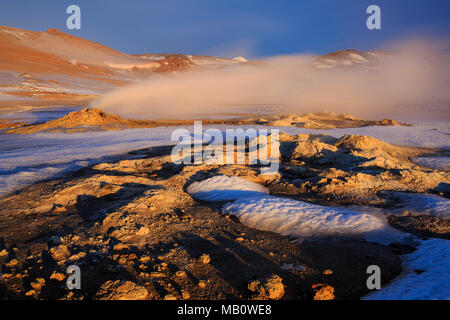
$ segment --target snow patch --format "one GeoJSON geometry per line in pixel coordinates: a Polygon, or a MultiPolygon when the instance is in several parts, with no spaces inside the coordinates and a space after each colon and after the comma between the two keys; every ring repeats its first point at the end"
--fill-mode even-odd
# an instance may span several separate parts
{"type": "Polygon", "coordinates": [[[63,174],[76,171],[84,166],[115,159],[128,158],[127,152],[148,147],[173,144],[170,139],[173,128],[153,128],[151,129],[131,129],[120,131],[85,132],[65,134],[61,133],[39,133],[27,135],[12,135],[0,134],[0,197],[40,180],[59,177],[63,174]]]}
{"type": "Polygon", "coordinates": [[[410,160],[419,165],[438,170],[443,170],[450,171],[450,157],[415,157],[410,160]]]}
{"type": "Polygon", "coordinates": [[[235,61],[239,62],[243,63],[241,62],[247,62],[249,61],[245,58],[241,56],[239,56],[232,59],[235,61]]]}
{"type": "Polygon", "coordinates": [[[125,63],[120,63],[106,62],[105,60],[105,65],[112,68],[116,69],[125,70],[131,70],[135,68],[140,69],[145,69],[149,68],[150,69],[155,68],[159,66],[159,64],[155,62],[145,63],[137,63],[139,64],[133,63],[129,63],[131,64],[125,63]]]}
{"type": "Polygon", "coordinates": [[[358,54],[352,53],[350,53],[350,55],[353,61],[357,63],[362,63],[367,62],[367,59],[362,56],[358,54]]]}
{"type": "Polygon", "coordinates": [[[397,214],[407,211],[413,215],[428,215],[435,216],[441,218],[450,218],[450,200],[440,196],[427,194],[413,193],[393,192],[388,195],[399,199],[401,201],[400,208],[392,210],[388,210],[392,213],[397,214]]]}
{"type": "Polygon", "coordinates": [[[288,127],[280,128],[280,132],[289,133],[287,134],[295,135],[299,133],[306,134],[326,134],[338,138],[342,137],[346,134],[353,135],[364,135],[373,137],[391,144],[398,145],[417,147],[450,149],[449,139],[450,129],[449,127],[441,123],[438,124],[442,127],[436,129],[437,123],[432,123],[430,124],[407,126],[395,126],[391,127],[383,126],[373,126],[353,128],[321,129],[308,129],[293,127],[288,127]]]}
{"type": "Polygon", "coordinates": [[[199,182],[194,182],[187,188],[187,192],[193,196],[194,198],[206,201],[226,201],[246,198],[264,195],[269,193],[268,189],[258,184],[239,177],[231,177],[223,175],[219,175],[199,182]]]}
{"type": "Polygon", "coordinates": [[[238,217],[241,223],[253,228],[301,238],[320,237],[351,236],[371,236],[373,242],[378,240],[383,243],[384,233],[388,234],[392,232],[385,217],[377,214],[362,213],[344,208],[323,206],[290,199],[268,196],[258,197],[238,200],[232,203],[226,204],[223,208],[224,213],[234,215],[238,217]],[[377,237],[373,237],[376,233],[377,237]]]}
{"type": "Polygon", "coordinates": [[[364,297],[365,300],[420,300],[429,299],[450,300],[450,246],[448,240],[438,239],[429,239],[431,240],[422,241],[415,252],[402,256],[404,272],[389,285],[364,297]]]}

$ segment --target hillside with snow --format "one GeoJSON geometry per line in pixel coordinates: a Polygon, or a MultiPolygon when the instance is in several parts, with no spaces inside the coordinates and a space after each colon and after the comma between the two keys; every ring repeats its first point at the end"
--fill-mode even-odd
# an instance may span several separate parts
{"type": "Polygon", "coordinates": [[[245,59],[231,59],[179,54],[157,54],[135,55],[120,52],[101,44],[70,35],[55,29],[39,32],[24,30],[0,25],[0,106],[23,104],[34,105],[44,101],[48,104],[68,104],[75,105],[85,103],[110,90],[130,83],[142,81],[155,73],[160,73],[207,68],[220,68],[245,62],[245,59]]]}

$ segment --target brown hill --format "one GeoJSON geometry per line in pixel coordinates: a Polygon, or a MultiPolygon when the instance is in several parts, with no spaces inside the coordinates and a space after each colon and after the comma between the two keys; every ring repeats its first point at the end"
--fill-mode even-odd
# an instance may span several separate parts
{"type": "MultiPolygon", "coordinates": [[[[21,123],[15,125],[5,133],[12,134],[29,134],[44,131],[49,131],[56,132],[61,131],[68,132],[93,130],[118,130],[126,128],[150,128],[160,126],[164,126],[185,125],[192,124],[194,120],[168,120],[164,119],[152,120],[144,120],[126,119],[114,114],[108,114],[97,108],[84,108],[83,110],[72,112],[61,118],[38,124],[27,124],[21,123]]],[[[395,121],[386,119],[381,121],[366,120],[360,119],[347,115],[337,114],[329,112],[319,112],[298,115],[294,114],[267,117],[267,119],[262,119],[261,115],[248,117],[238,117],[226,120],[220,119],[210,119],[202,120],[204,124],[215,124],[244,125],[255,124],[271,126],[292,126],[313,129],[325,129],[370,126],[383,126],[402,125],[395,121]]],[[[5,126],[3,129],[12,127],[5,126]]]]}

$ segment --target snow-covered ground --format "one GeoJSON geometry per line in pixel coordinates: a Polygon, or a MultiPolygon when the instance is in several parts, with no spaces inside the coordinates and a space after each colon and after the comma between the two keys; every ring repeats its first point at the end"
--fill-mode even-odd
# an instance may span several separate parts
{"type": "Polygon", "coordinates": [[[441,218],[445,218],[450,219],[450,201],[446,198],[435,195],[415,193],[394,192],[390,192],[389,195],[396,198],[399,203],[398,208],[394,209],[384,210],[391,214],[400,214],[407,211],[412,215],[417,214],[424,215],[430,215],[435,216],[441,218]]]}
{"type": "MultiPolygon", "coordinates": [[[[104,161],[118,159],[124,156],[129,152],[137,149],[165,145],[175,144],[178,142],[171,142],[172,132],[178,127],[160,127],[158,128],[130,129],[119,131],[95,131],[71,133],[38,133],[26,135],[7,135],[0,132],[0,197],[41,180],[59,177],[63,174],[75,171],[83,167],[104,161]]],[[[30,121],[45,121],[53,119],[55,115],[43,110],[28,110],[23,113],[3,113],[2,116],[19,121],[25,120],[30,121]]],[[[230,126],[212,126],[220,130],[224,130],[230,126]]],[[[189,131],[193,134],[193,126],[185,126],[189,131]]],[[[210,126],[203,126],[205,132],[210,126]]],[[[199,138],[193,135],[194,140],[199,138]]],[[[66,113],[72,111],[67,109],[66,113]]]]}
{"type": "MultiPolygon", "coordinates": [[[[239,217],[242,222],[252,227],[302,237],[349,234],[356,235],[363,235],[369,240],[384,243],[389,240],[399,240],[405,235],[389,227],[385,219],[380,215],[380,211],[374,212],[356,208],[342,208],[321,206],[300,201],[268,196],[266,188],[248,181],[244,182],[238,178],[216,178],[205,185],[201,182],[192,185],[188,191],[199,199],[227,201],[238,199],[224,206],[224,211],[239,217]]],[[[129,151],[153,146],[173,144],[170,140],[171,134],[175,128],[154,128],[150,129],[131,129],[120,131],[83,132],[67,134],[59,133],[40,133],[28,135],[7,135],[0,133],[0,196],[40,180],[59,176],[64,173],[76,170],[82,167],[110,159],[119,158],[129,151]]],[[[422,241],[417,251],[404,257],[405,274],[394,281],[392,285],[367,297],[372,299],[443,298],[450,299],[450,281],[448,271],[450,267],[450,248],[448,240],[432,240],[422,241]],[[425,272],[414,272],[414,270],[425,270],[425,272]]],[[[373,127],[325,130],[312,130],[289,127],[279,130],[290,134],[305,133],[323,133],[338,137],[348,134],[369,135],[393,144],[450,149],[449,128],[446,124],[436,124],[411,127],[373,127]]],[[[438,217],[449,212],[449,201],[440,197],[419,195],[407,195],[403,208],[421,208],[438,217]]],[[[41,121],[54,115],[42,111],[35,121],[41,121]]],[[[271,129],[268,127],[250,126],[254,128],[271,129]]],[[[220,126],[212,126],[221,130],[226,127],[220,126]]],[[[20,117],[10,116],[19,121],[20,117]]]]}
{"type": "Polygon", "coordinates": [[[238,200],[223,207],[223,213],[234,215],[239,218],[240,222],[252,228],[302,238],[323,237],[347,236],[351,237],[355,236],[360,237],[370,236],[374,237],[375,232],[380,238],[380,242],[383,242],[384,235],[393,231],[389,226],[385,217],[380,215],[359,212],[340,207],[333,207],[318,205],[296,200],[270,196],[263,196],[238,200]]]}
{"type": "Polygon", "coordinates": [[[173,128],[153,128],[151,129],[134,129],[119,131],[84,132],[67,134],[59,133],[39,133],[28,135],[10,135],[0,134],[0,196],[21,188],[25,186],[44,179],[60,176],[65,173],[75,171],[85,166],[100,162],[118,158],[130,151],[147,147],[171,144],[170,139],[173,128]]]}
{"type": "MultiPolygon", "coordinates": [[[[392,242],[411,241],[418,244],[417,250],[410,254],[402,256],[403,273],[389,285],[368,295],[363,299],[450,299],[450,244],[448,240],[441,239],[419,240],[413,236],[396,230],[389,226],[384,216],[379,215],[380,210],[369,214],[366,207],[359,209],[356,205],[351,209],[323,206],[290,199],[268,196],[263,194],[253,195],[261,190],[257,185],[242,178],[218,176],[194,183],[187,191],[195,197],[206,195],[203,200],[214,201],[222,201],[228,199],[238,199],[223,206],[223,212],[237,216],[242,223],[252,228],[303,238],[309,238],[317,236],[363,236],[369,241],[385,244],[392,242]],[[228,187],[224,188],[219,182],[223,180],[228,187]],[[247,194],[248,189],[252,192],[247,194]],[[225,192],[225,196],[220,192],[225,192]]],[[[412,208],[416,205],[427,213],[448,218],[449,200],[437,196],[396,193],[396,196],[403,197],[404,201],[402,208],[412,208]]],[[[286,268],[293,266],[282,266],[286,268]]]]}
{"type": "Polygon", "coordinates": [[[206,201],[225,201],[241,199],[258,196],[265,195],[269,193],[268,189],[258,184],[239,177],[232,177],[221,175],[202,181],[193,183],[187,188],[187,192],[193,196],[194,198],[206,201]]]}
{"type": "Polygon", "coordinates": [[[262,186],[240,177],[216,176],[211,178],[191,184],[186,190],[195,198],[208,201],[218,201],[237,200],[226,204],[223,208],[223,213],[233,215],[239,218],[240,222],[252,228],[291,236],[301,239],[316,237],[333,237],[340,236],[364,238],[386,244],[394,240],[401,241],[403,237],[401,233],[390,227],[384,215],[377,211],[371,212],[365,208],[362,210],[337,207],[324,206],[291,199],[276,197],[267,195],[268,190],[262,186]]]}
{"type": "MultiPolygon", "coordinates": [[[[149,129],[129,129],[121,131],[90,132],[65,134],[59,133],[46,134],[42,133],[27,135],[7,135],[0,133],[0,196],[42,179],[56,177],[62,173],[78,169],[82,166],[107,159],[109,157],[125,153],[140,148],[169,144],[171,133],[176,128],[153,128],[149,129]]],[[[440,126],[427,125],[422,127],[371,127],[325,130],[314,130],[291,127],[280,127],[280,132],[285,132],[290,134],[307,133],[321,133],[339,137],[348,134],[354,134],[369,135],[393,144],[443,148],[450,149],[449,128],[444,125],[440,126]]],[[[18,120],[46,121],[54,118],[55,114],[50,110],[30,110],[22,114],[18,113],[2,114],[2,116],[18,120]]],[[[244,130],[248,127],[265,129],[269,130],[273,127],[261,126],[239,126],[244,130]]],[[[231,126],[204,126],[204,131],[211,127],[223,130],[231,126]]],[[[56,114],[60,116],[64,115],[64,110],[57,110],[56,114]]],[[[193,132],[192,127],[189,132],[193,132]]],[[[73,110],[65,110],[69,112],[73,110]]]]}
{"type": "Polygon", "coordinates": [[[416,163],[423,166],[439,170],[445,170],[450,171],[450,157],[415,157],[411,159],[411,160],[416,163]]]}
{"type": "Polygon", "coordinates": [[[363,298],[369,300],[423,300],[427,299],[446,300],[450,300],[450,244],[449,240],[439,239],[429,239],[421,242],[416,251],[402,257],[403,273],[389,285],[379,291],[376,291],[363,298]]]}

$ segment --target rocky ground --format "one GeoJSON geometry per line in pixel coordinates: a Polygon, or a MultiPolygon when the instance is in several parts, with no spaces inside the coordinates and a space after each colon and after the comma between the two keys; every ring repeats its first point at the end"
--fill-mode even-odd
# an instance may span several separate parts
{"type": "MultiPolygon", "coordinates": [[[[127,128],[151,128],[161,126],[186,125],[193,123],[193,120],[169,120],[165,119],[153,120],[147,120],[125,119],[117,115],[106,113],[98,108],[85,108],[81,110],[72,112],[61,118],[43,123],[25,123],[21,122],[15,123],[0,119],[0,129],[9,129],[4,133],[11,134],[29,134],[39,132],[65,132],[67,133],[94,130],[121,130],[127,128]]],[[[338,114],[330,112],[318,112],[301,114],[265,115],[263,119],[260,115],[242,115],[226,120],[219,120],[203,119],[202,124],[250,125],[285,126],[289,126],[313,129],[325,129],[370,126],[384,126],[405,125],[389,119],[377,121],[359,119],[350,115],[338,114]]]]}
{"type": "MultiPolygon", "coordinates": [[[[437,193],[448,197],[450,173],[421,167],[409,161],[409,157],[434,151],[393,146],[373,138],[362,136],[345,136],[339,139],[323,135],[282,135],[280,148],[282,161],[279,175],[261,175],[257,165],[204,165],[172,164],[170,156],[171,147],[159,147],[136,151],[142,158],[98,164],[65,178],[37,183],[0,199],[0,296],[5,299],[320,299],[356,299],[368,293],[366,267],[373,264],[381,266],[383,285],[400,274],[402,268],[398,255],[415,249],[396,244],[385,246],[356,239],[329,241],[325,239],[300,242],[277,234],[250,229],[233,217],[222,214],[221,203],[195,201],[185,190],[191,183],[220,174],[241,177],[268,187],[271,194],[330,205],[360,204],[390,207],[390,199],[381,196],[380,190],[437,193]],[[80,266],[82,273],[82,290],[67,291],[65,283],[67,266],[75,264],[80,266]]],[[[439,234],[445,238],[450,234],[450,225],[447,219],[432,217],[410,216],[404,215],[388,219],[394,227],[424,237],[439,234]]]]}

